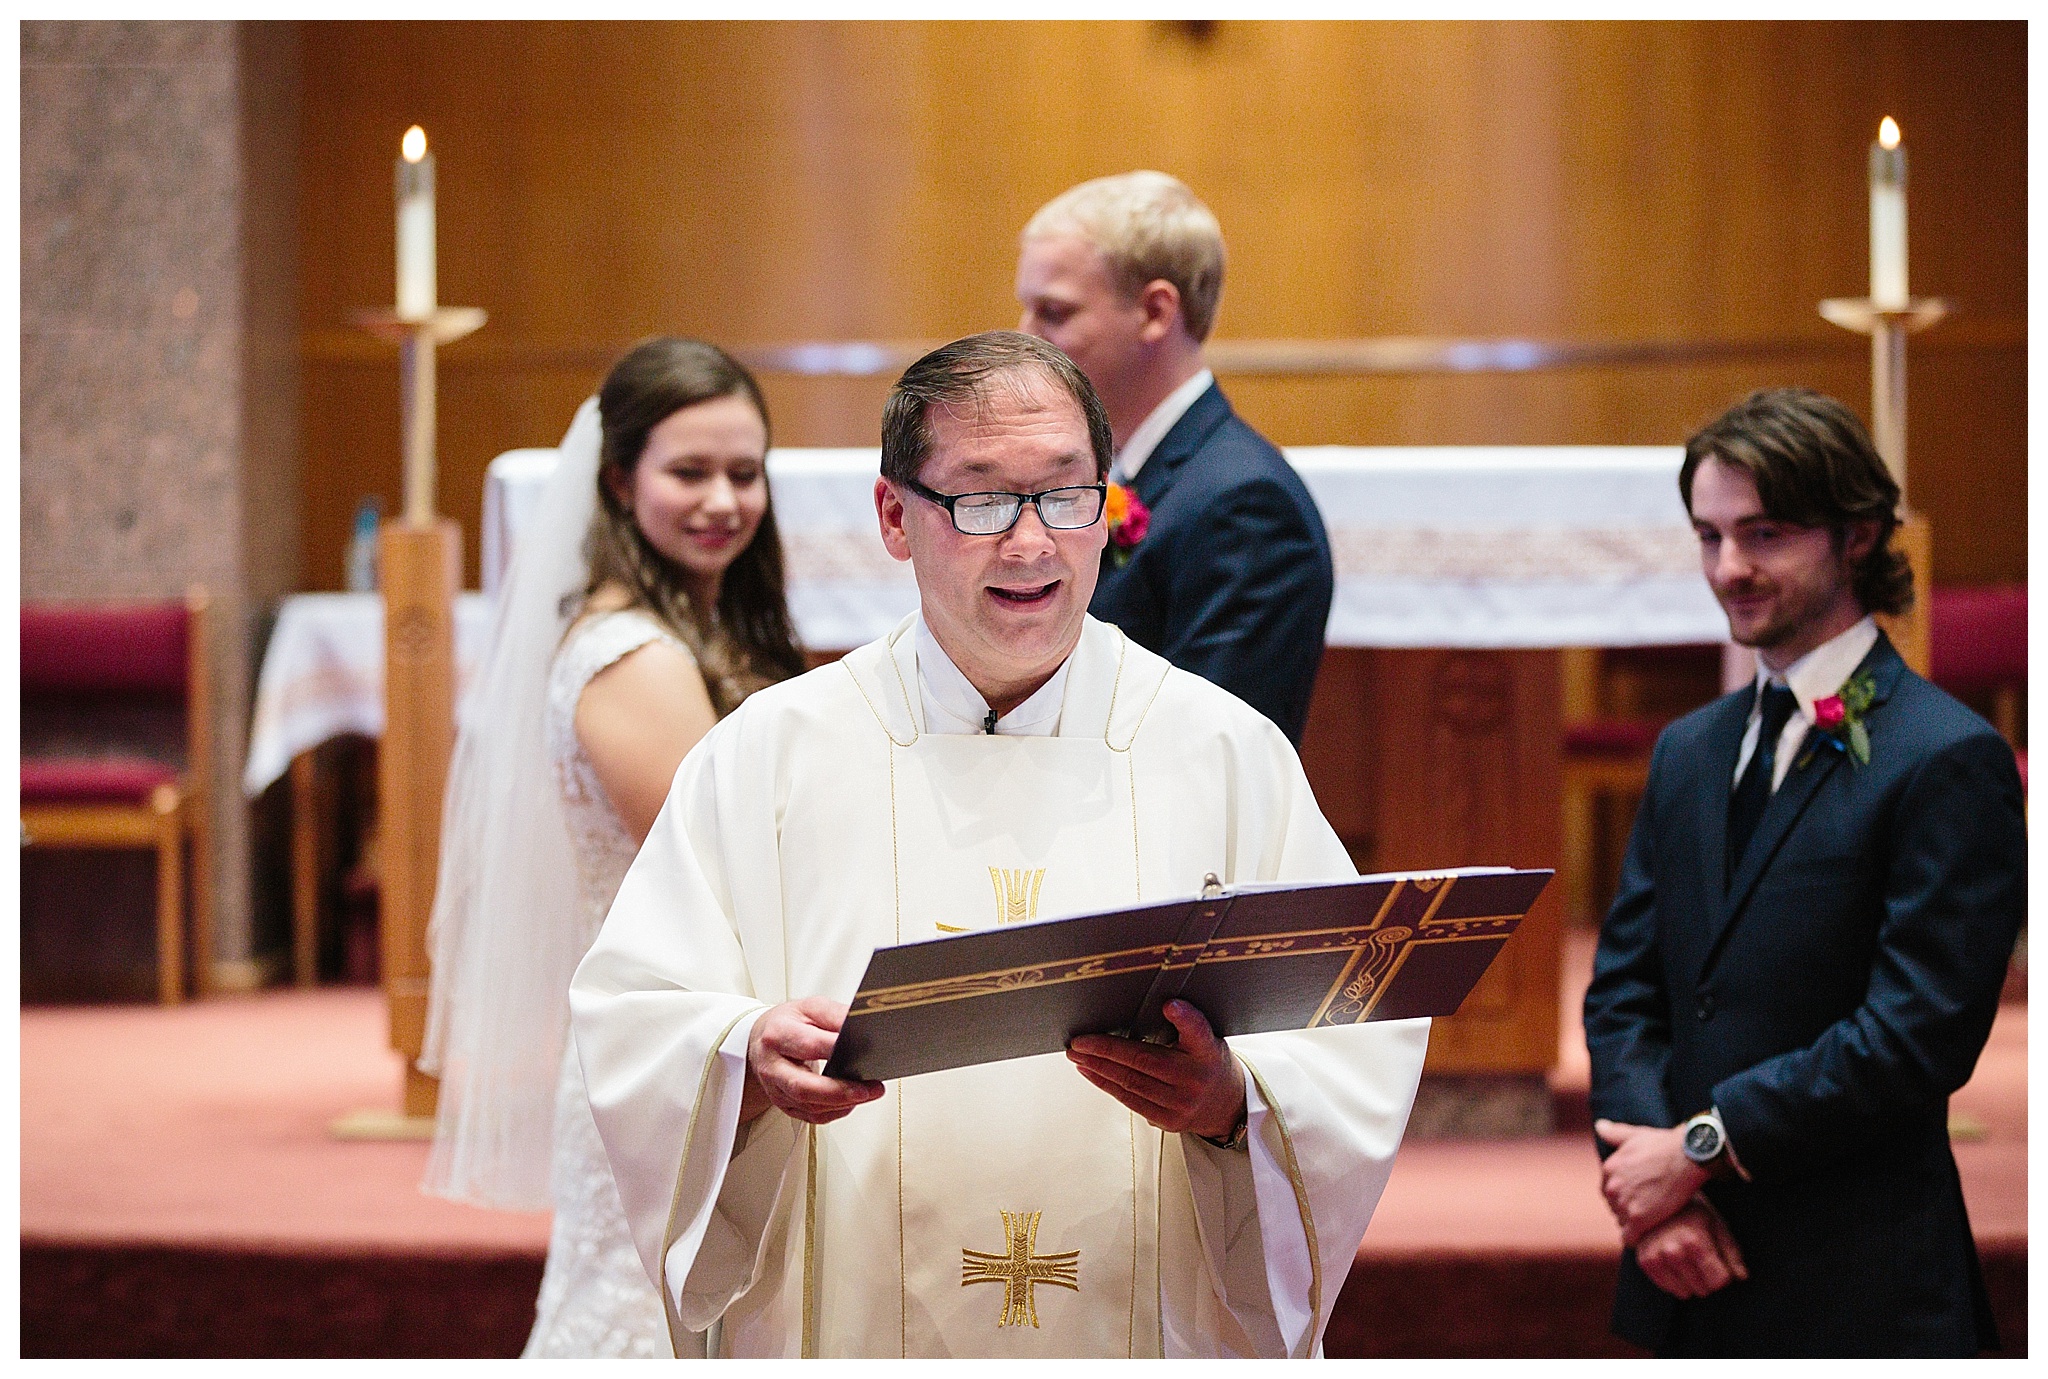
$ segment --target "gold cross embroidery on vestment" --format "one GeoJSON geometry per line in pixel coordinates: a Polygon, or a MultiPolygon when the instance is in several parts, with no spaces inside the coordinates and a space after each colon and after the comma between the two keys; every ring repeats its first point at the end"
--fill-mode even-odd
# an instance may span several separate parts
{"type": "Polygon", "coordinates": [[[1035,1285],[1045,1284],[1077,1291],[1078,1250],[1042,1256],[1035,1254],[1035,1238],[1042,1212],[1001,1212],[1007,1243],[1002,1255],[963,1248],[963,1287],[978,1283],[1002,1283],[1005,1291],[998,1327],[1040,1325],[1035,1303],[1035,1285]]]}
{"type": "Polygon", "coordinates": [[[1004,869],[990,866],[989,872],[996,895],[998,924],[1011,924],[1035,920],[1038,912],[1039,895],[1046,869],[1004,869]]]}
{"type": "MultiPolygon", "coordinates": [[[[1046,869],[1008,869],[990,866],[988,871],[994,892],[997,926],[1036,920],[1039,908],[1039,895],[1046,869]]],[[[969,928],[938,922],[934,926],[942,933],[969,933],[969,928]]]]}

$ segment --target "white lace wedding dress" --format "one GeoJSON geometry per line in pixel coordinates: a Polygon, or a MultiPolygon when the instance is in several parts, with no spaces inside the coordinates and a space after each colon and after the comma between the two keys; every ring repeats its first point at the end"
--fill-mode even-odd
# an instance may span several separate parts
{"type": "MultiPolygon", "coordinates": [[[[632,1243],[611,1171],[588,1106],[581,1069],[572,1043],[563,1058],[556,1099],[551,1176],[554,1217],[535,1324],[524,1353],[528,1358],[667,1357],[672,1353],[663,1305],[632,1243]]],[[[592,942],[639,847],[610,802],[574,732],[574,713],[583,690],[596,673],[657,638],[682,646],[646,613],[630,610],[591,617],[573,629],[553,661],[548,684],[547,735],[579,872],[579,951],[592,942]]]]}

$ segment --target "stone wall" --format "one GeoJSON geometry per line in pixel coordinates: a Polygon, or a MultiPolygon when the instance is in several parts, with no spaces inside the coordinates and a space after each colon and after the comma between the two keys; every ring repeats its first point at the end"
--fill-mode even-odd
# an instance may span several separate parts
{"type": "Polygon", "coordinates": [[[216,22],[24,22],[21,27],[21,582],[23,599],[170,598],[203,584],[214,598],[216,749],[207,775],[215,803],[217,974],[230,987],[257,980],[250,886],[249,817],[239,787],[261,617],[299,579],[300,549],[296,331],[298,36],[294,25],[216,22]]]}

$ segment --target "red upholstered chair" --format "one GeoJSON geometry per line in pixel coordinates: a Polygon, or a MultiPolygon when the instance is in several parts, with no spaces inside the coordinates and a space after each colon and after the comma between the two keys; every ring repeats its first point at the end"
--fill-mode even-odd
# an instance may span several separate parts
{"type": "Polygon", "coordinates": [[[1563,729],[1563,876],[1567,907],[1573,920],[1595,926],[1604,918],[1598,876],[1601,834],[1598,804],[1604,798],[1628,804],[1639,797],[1647,782],[1649,758],[1657,736],[1670,719],[1713,696],[1718,649],[1704,646],[1572,649],[1565,653],[1565,705],[1563,729]]]}
{"type": "Polygon", "coordinates": [[[1930,679],[1959,698],[1981,701],[1988,694],[1991,721],[2017,750],[2023,747],[2019,717],[2027,676],[2027,591],[2024,583],[1971,586],[1936,586],[1930,598],[1930,679]]]}
{"type": "Polygon", "coordinates": [[[207,992],[212,941],[210,814],[205,774],[211,757],[207,643],[207,596],[196,587],[183,602],[22,604],[21,611],[21,822],[24,846],[152,849],[157,857],[158,990],[162,1003],[177,1003],[184,996],[185,847],[190,841],[194,985],[199,994],[207,992]]]}
{"type": "Polygon", "coordinates": [[[1597,804],[1602,798],[1635,799],[1646,786],[1650,754],[1664,720],[1632,717],[1568,722],[1564,725],[1563,832],[1566,896],[1574,919],[1596,926],[1602,919],[1594,887],[1599,827],[1597,804]]]}

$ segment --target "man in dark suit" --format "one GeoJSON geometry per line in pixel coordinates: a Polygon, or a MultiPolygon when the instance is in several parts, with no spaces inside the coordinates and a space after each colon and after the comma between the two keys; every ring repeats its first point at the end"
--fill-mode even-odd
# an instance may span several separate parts
{"type": "Polygon", "coordinates": [[[1908,669],[1869,614],[1902,611],[1911,599],[1910,571],[1889,542],[1900,492],[1851,411],[1806,389],[1754,394],[1689,440],[1679,483],[1700,541],[1704,571],[1738,641],[1758,653],[1757,681],[1673,723],[1658,740],[1614,905],[1603,927],[1584,1010],[1605,1192],[1626,1244],[1615,1309],[1616,1334],[1661,1353],[1685,1355],[1969,1355],[1997,1344],[1946,1126],[1948,1096],[1968,1079],[1993,1023],[2005,968],[2024,914],[2025,868],[2021,787],[2012,752],[1985,721],[1908,669]]]}
{"type": "Polygon", "coordinates": [[[1221,293],[1225,253],[1216,219],[1182,183],[1162,172],[1139,171],[1080,184],[1041,208],[1023,231],[1015,289],[1023,309],[1019,329],[1047,340],[1070,356],[1096,388],[1110,420],[1116,457],[1110,478],[1130,490],[1150,516],[1141,533],[1114,522],[1091,612],[1177,665],[1229,690],[1271,718],[1298,747],[1305,724],[1333,592],[1333,565],[1327,536],[1308,490],[1277,449],[1236,416],[1202,359],[1221,293]]]}

